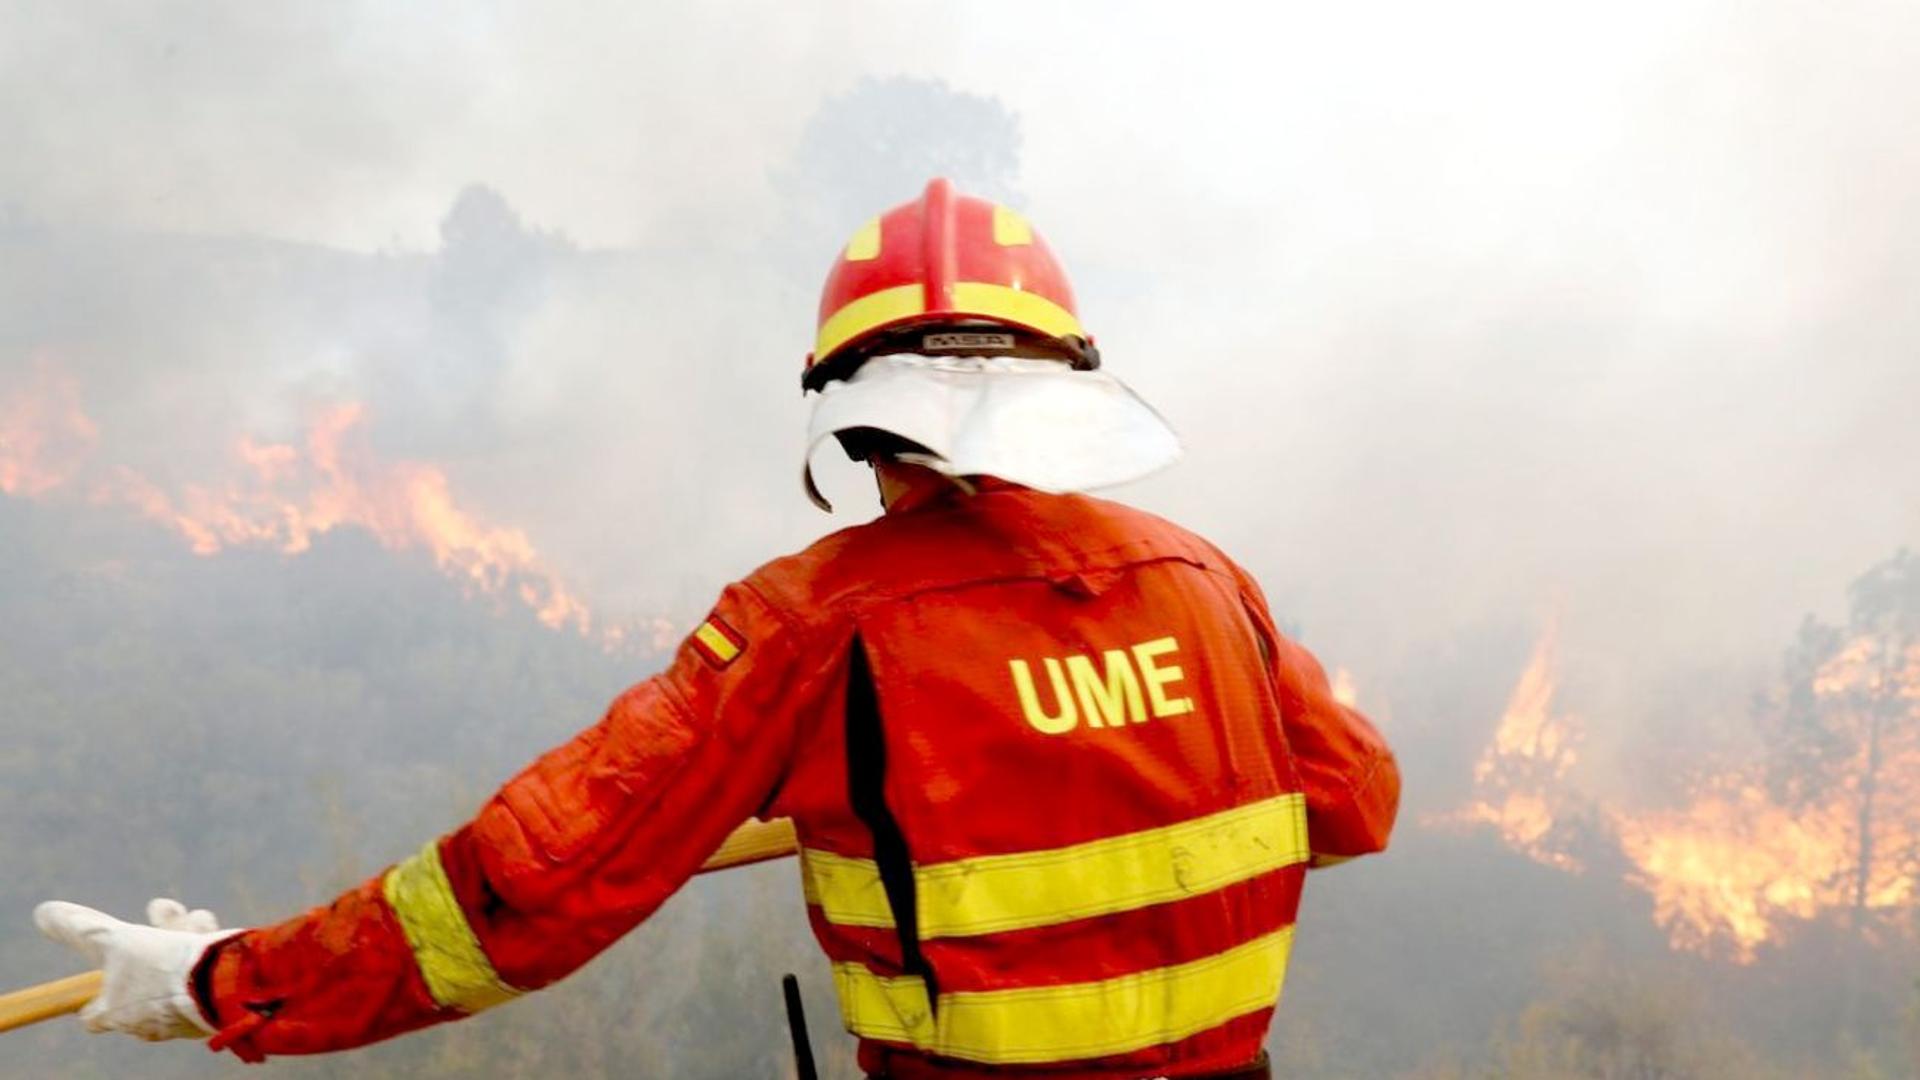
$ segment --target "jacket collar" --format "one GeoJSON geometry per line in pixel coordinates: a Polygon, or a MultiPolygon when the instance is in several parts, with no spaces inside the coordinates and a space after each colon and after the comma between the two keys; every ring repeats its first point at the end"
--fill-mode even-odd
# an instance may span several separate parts
{"type": "Polygon", "coordinates": [[[890,516],[914,512],[926,507],[968,497],[972,494],[1025,489],[1021,485],[992,476],[975,476],[962,479],[950,478],[926,469],[914,470],[908,489],[886,507],[886,514],[890,516]]]}

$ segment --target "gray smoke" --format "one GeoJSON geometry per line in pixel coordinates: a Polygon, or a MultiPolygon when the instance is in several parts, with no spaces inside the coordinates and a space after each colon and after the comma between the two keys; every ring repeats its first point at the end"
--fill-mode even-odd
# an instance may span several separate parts
{"type": "MultiPolygon", "coordinates": [[[[1456,804],[1533,636],[1551,619],[1562,626],[1563,707],[1587,720],[1586,785],[1642,795],[1678,784],[1688,753],[1741,747],[1751,706],[1806,612],[1837,619],[1851,578],[1920,535],[1920,207],[1920,14],[1909,4],[1634,4],[1580,12],[1517,3],[1320,7],[1045,5],[978,10],[920,3],[756,10],[635,5],[103,3],[56,6],[0,1],[0,398],[46,364],[73,375],[101,432],[94,462],[129,466],[167,488],[230,479],[237,438],[294,441],[318,408],[364,401],[376,451],[444,466],[463,507],[516,527],[603,612],[691,621],[729,578],[875,511],[862,469],[825,468],[838,518],[821,518],[800,495],[800,359],[810,345],[818,280],[846,234],[938,173],[1025,210],[1065,259],[1107,360],[1182,430],[1190,455],[1171,472],[1117,494],[1205,532],[1259,575],[1284,622],[1354,680],[1406,759],[1409,801],[1398,855],[1314,880],[1277,1045],[1302,1075],[1382,1075],[1482,1053],[1487,1033],[1543,992],[1540,959],[1593,937],[1768,1016],[1775,982],[1671,960],[1637,893],[1521,862],[1488,839],[1429,836],[1417,817],[1456,804]]],[[[308,763],[340,787],[259,812],[262,822],[365,873],[452,821],[524,754],[580,725],[629,672],[460,601],[429,571],[342,534],[305,561],[264,553],[203,563],[114,507],[0,498],[0,549],[40,576],[0,576],[13,674],[44,710],[102,679],[130,698],[167,694],[226,664],[231,687],[180,694],[196,708],[236,708],[247,688],[316,679],[312,701],[379,714],[401,701],[426,712],[405,748],[337,756],[289,731],[311,706],[287,704],[246,731],[259,746],[298,744],[286,791],[308,763]],[[427,703],[472,672],[524,662],[531,675],[512,702],[540,722],[483,728],[484,745],[433,766],[461,721],[427,703]],[[405,838],[311,820],[327,800],[410,826],[405,838]],[[355,779],[373,768],[427,770],[427,795],[355,779]],[[71,641],[25,660],[43,618],[68,619],[71,641]],[[380,668],[380,634],[421,649],[399,671],[380,668]],[[422,624],[366,583],[377,579],[435,613],[422,624]],[[284,639],[260,629],[312,594],[284,639]],[[208,618],[201,646],[155,641],[208,618]],[[225,617],[201,610],[210,589],[230,589],[225,617]]],[[[202,810],[178,806],[129,868],[195,884],[255,919],[316,899],[244,861],[284,857],[240,839],[231,857],[198,853],[202,810]]],[[[606,1070],[614,1059],[541,1057],[523,1048],[569,1030],[564,1006],[530,1004],[505,1035],[446,1033],[380,1067],[606,1070]]],[[[770,991],[757,964],[807,963],[794,918],[768,960],[720,953],[745,974],[677,989],[646,985],[644,1004],[682,1018],[653,1045],[727,1028],[726,1004],[770,991]]],[[[136,904],[150,885],[87,872],[25,825],[0,833],[14,905],[79,884],[136,904]]],[[[650,929],[642,953],[707,972],[731,927],[791,901],[783,883],[708,890],[694,948],[650,929]]],[[[99,764],[14,705],[3,728],[41,756],[5,776],[41,821],[66,790],[99,764]]],[[[126,703],[73,714],[95,748],[144,722],[126,703]]],[[[1816,1058],[1850,1018],[1822,1013],[1781,1039],[1816,1058]]],[[[77,1030],[30,1037],[27,1075],[80,1050],[77,1030]]],[[[0,932],[9,963],[59,968],[24,932],[24,911],[0,932]]],[[[288,856],[272,872],[344,884],[288,856]]],[[[601,972],[597,988],[623,994],[640,974],[601,972]]],[[[271,767],[265,751],[231,759],[235,775],[271,767]]]]}

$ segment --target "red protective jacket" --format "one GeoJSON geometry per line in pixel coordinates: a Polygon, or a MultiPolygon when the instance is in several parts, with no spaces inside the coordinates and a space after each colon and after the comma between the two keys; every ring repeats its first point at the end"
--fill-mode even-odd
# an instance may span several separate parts
{"type": "Polygon", "coordinates": [[[327,906],[228,941],[196,973],[204,1007],[243,1056],[337,1050],[468,1014],[564,977],[648,916],[749,816],[794,819],[812,925],[833,966],[844,1018],[870,1071],[904,1078],[1045,1070],[1052,1076],[1198,1075],[1256,1058],[1280,990],[1305,868],[1383,849],[1398,805],[1398,770],[1384,741],[1359,714],[1335,702],[1319,664],[1276,631],[1256,584],[1207,542],[1160,519],[1112,503],[991,483],[976,496],[938,485],[915,490],[878,521],[837,533],[734,584],[664,672],[622,693],[600,723],[543,756],[499,791],[472,821],[327,906]]]}

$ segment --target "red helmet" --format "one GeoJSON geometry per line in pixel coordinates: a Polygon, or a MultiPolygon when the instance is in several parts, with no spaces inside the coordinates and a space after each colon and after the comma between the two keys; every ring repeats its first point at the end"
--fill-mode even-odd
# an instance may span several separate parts
{"type": "Polygon", "coordinates": [[[822,291],[816,346],[807,358],[802,387],[815,391],[834,379],[846,379],[866,358],[888,352],[952,352],[1054,357],[1086,370],[1098,367],[1098,352],[1080,324],[1068,279],[1047,244],[1017,212],[983,199],[956,193],[946,179],[930,181],[922,196],[868,221],[854,234],[830,272],[822,291]]]}

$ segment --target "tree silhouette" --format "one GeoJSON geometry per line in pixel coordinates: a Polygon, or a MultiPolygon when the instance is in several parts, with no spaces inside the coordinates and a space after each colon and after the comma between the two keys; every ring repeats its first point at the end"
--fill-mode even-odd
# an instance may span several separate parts
{"type": "Polygon", "coordinates": [[[1904,550],[1865,573],[1850,588],[1850,614],[1844,628],[1807,618],[1785,660],[1786,690],[1774,708],[1769,784],[1782,804],[1797,808],[1845,806],[1850,848],[1842,879],[1827,883],[1847,902],[1855,928],[1864,933],[1875,910],[1892,910],[1912,900],[1920,885],[1920,559],[1904,550]]]}

